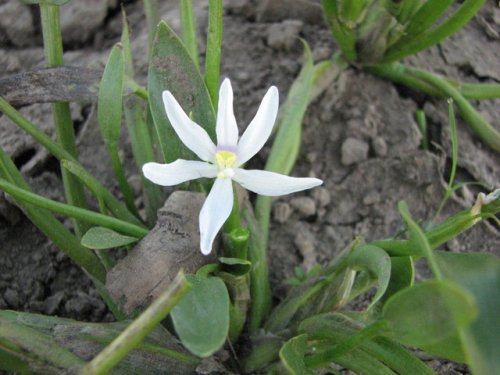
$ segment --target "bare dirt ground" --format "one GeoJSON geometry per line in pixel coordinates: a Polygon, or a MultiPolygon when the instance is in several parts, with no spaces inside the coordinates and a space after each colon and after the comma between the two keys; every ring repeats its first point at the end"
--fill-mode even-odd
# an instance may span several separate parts
{"type": "MultiPolygon", "coordinates": [[[[272,283],[276,292],[283,290],[296,264],[309,268],[316,264],[325,264],[356,236],[364,236],[368,241],[393,235],[403,227],[395,205],[404,198],[416,218],[423,220],[432,218],[442,199],[449,170],[451,150],[446,103],[392,84],[355,69],[349,69],[312,103],[305,117],[302,148],[294,174],[298,176],[317,176],[325,181],[323,188],[277,199],[273,206],[269,253],[272,283]],[[423,108],[427,114],[432,145],[429,151],[420,149],[421,136],[413,116],[417,108],[423,108]]],[[[231,78],[235,94],[235,112],[241,132],[251,119],[268,87],[276,84],[283,101],[301,66],[302,46],[297,37],[302,37],[310,44],[316,62],[328,58],[336,49],[316,1],[296,1],[294,5],[276,6],[287,1],[230,0],[225,6],[222,75],[231,78]]],[[[62,316],[85,321],[108,321],[114,319],[85,274],[57,249],[0,192],[0,308],[62,316]]],[[[407,63],[468,82],[500,82],[500,11],[495,1],[490,0],[467,27],[442,44],[409,59],[407,63]]],[[[61,10],[66,65],[103,69],[111,45],[119,40],[121,29],[121,11],[115,0],[93,1],[95,6],[85,6],[91,1],[73,0],[61,10]]],[[[0,77],[44,67],[38,11],[14,1],[0,1],[0,77]]],[[[58,163],[30,138],[4,117],[0,117],[0,144],[21,169],[37,192],[51,198],[62,200],[63,194],[58,163]]],[[[78,138],[80,160],[118,195],[109,161],[96,124],[94,103],[76,103],[71,105],[78,138]]],[[[459,119],[459,161],[458,182],[480,181],[492,188],[500,186],[500,157],[477,140],[459,119]]],[[[147,71],[147,50],[146,31],[141,1],[126,1],[124,5],[132,28],[132,45],[139,82],[145,83],[147,71]]],[[[480,225],[445,245],[448,251],[482,251],[500,253],[499,229],[489,225],[480,225]]],[[[49,134],[53,134],[49,104],[34,104],[21,108],[22,113],[49,134]]],[[[478,187],[470,187],[453,198],[446,206],[441,218],[471,206],[478,187]]],[[[500,125],[499,99],[475,104],[497,129],[500,125]]],[[[161,2],[161,15],[178,31],[180,24],[176,1],[161,2]]],[[[134,166],[124,137],[123,157],[127,160],[128,175],[139,196],[139,172],[134,166]]],[[[206,2],[196,2],[200,40],[204,40],[207,21],[206,2]]],[[[435,361],[440,374],[467,374],[463,366],[435,361]]],[[[252,165],[263,166],[269,144],[252,165]]]]}

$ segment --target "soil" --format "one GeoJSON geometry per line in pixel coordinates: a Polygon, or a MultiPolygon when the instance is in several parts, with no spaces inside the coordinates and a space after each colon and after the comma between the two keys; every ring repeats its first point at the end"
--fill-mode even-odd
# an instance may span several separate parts
{"type": "MultiPolygon", "coordinates": [[[[431,98],[350,67],[312,103],[304,119],[303,144],[293,176],[317,176],[325,181],[321,188],[276,199],[273,205],[269,252],[271,281],[277,297],[286,287],[286,281],[297,264],[309,269],[316,264],[325,264],[356,236],[363,236],[368,241],[393,235],[404,227],[397,211],[397,201],[404,199],[417,219],[427,220],[433,217],[442,200],[449,171],[451,150],[446,101],[431,98]],[[421,148],[421,136],[413,116],[417,108],[423,108],[428,116],[431,147],[428,151],[421,148]]],[[[316,61],[326,59],[337,49],[323,20],[318,1],[231,0],[225,4],[222,76],[231,78],[235,94],[235,112],[241,132],[252,118],[267,88],[276,84],[283,101],[301,66],[302,46],[297,36],[310,43],[316,61]]],[[[0,308],[68,317],[83,321],[109,321],[113,318],[86,275],[46,239],[4,195],[0,192],[0,308]]],[[[494,0],[490,0],[466,27],[443,43],[406,60],[410,64],[468,82],[500,82],[499,58],[500,10],[494,0]]],[[[100,6],[82,6],[83,0],[74,0],[65,6],[62,22],[66,65],[102,69],[112,45],[119,40],[121,29],[120,8],[116,1],[93,1],[100,6]]],[[[0,1],[0,77],[44,67],[38,10],[14,1],[0,1]]],[[[500,186],[500,156],[479,141],[459,119],[459,153],[457,182],[480,181],[486,188],[471,186],[459,191],[445,206],[441,218],[471,206],[477,192],[500,186]]],[[[0,120],[0,144],[26,176],[36,192],[53,199],[64,200],[58,162],[3,116],[0,120]]],[[[109,161],[96,124],[95,103],[74,103],[72,108],[81,162],[118,195],[109,161]]],[[[453,252],[482,251],[500,254],[499,228],[489,224],[481,224],[447,243],[444,248],[453,252]]],[[[142,1],[125,1],[124,5],[132,28],[132,44],[138,80],[145,84],[147,69],[147,43],[142,1]]],[[[31,104],[20,109],[23,114],[49,134],[53,134],[49,104],[31,104]]],[[[486,100],[474,105],[500,130],[500,100],[486,100]]],[[[160,15],[177,31],[180,27],[177,2],[160,2],[160,15]]],[[[194,2],[196,9],[201,52],[204,48],[207,13],[206,2],[194,2]]],[[[439,374],[462,374],[468,371],[462,366],[429,358],[439,374]]],[[[123,153],[130,181],[139,181],[139,172],[135,167],[124,134],[123,153]]],[[[269,144],[251,166],[262,167],[269,150],[269,144]]]]}

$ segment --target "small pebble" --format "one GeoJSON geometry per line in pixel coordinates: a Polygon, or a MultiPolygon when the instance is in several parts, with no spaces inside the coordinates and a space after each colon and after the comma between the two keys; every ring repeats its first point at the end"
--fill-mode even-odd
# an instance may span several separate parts
{"type": "Polygon", "coordinates": [[[292,210],[290,206],[287,202],[279,201],[280,202],[276,202],[273,206],[273,219],[277,222],[282,224],[288,221],[289,218],[292,212],[292,210]]]}
{"type": "Polygon", "coordinates": [[[369,146],[366,142],[353,138],[347,138],[343,143],[341,147],[341,161],[343,165],[347,166],[361,162],[368,158],[368,154],[369,146]]]}
{"type": "Polygon", "coordinates": [[[306,270],[310,269],[316,264],[315,245],[315,236],[308,228],[304,226],[300,226],[295,236],[294,240],[294,244],[297,248],[303,257],[303,265],[306,270]]]}
{"type": "Polygon", "coordinates": [[[315,215],[316,211],[316,204],[314,200],[310,197],[304,196],[300,196],[294,198],[290,200],[290,205],[303,217],[309,217],[315,215]]]}
{"type": "Polygon", "coordinates": [[[303,25],[302,21],[296,20],[286,20],[280,23],[276,23],[271,25],[268,30],[267,40],[267,44],[272,48],[278,50],[283,50],[287,51],[291,50],[298,41],[299,34],[302,29],[303,25]]]}
{"type": "Polygon", "coordinates": [[[387,155],[388,147],[386,142],[384,138],[380,137],[376,137],[372,140],[372,144],[375,154],[380,157],[383,157],[387,155]]]}
{"type": "Polygon", "coordinates": [[[313,196],[316,201],[319,208],[323,208],[329,205],[331,201],[331,197],[330,193],[326,188],[322,187],[318,187],[313,190],[312,193],[313,196]]]}
{"type": "Polygon", "coordinates": [[[380,194],[375,190],[370,190],[363,198],[363,204],[366,205],[371,205],[379,202],[380,200],[380,194]]]}
{"type": "Polygon", "coordinates": [[[20,305],[20,298],[18,292],[10,288],[9,288],[4,292],[3,299],[4,297],[6,303],[12,308],[18,308],[20,305]]]}

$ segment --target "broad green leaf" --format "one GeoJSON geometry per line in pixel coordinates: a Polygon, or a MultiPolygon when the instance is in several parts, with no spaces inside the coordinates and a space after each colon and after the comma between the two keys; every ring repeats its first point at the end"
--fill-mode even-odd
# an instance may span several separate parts
{"type": "Polygon", "coordinates": [[[315,373],[311,370],[307,368],[304,362],[304,356],[307,349],[307,335],[303,334],[298,336],[294,337],[286,342],[281,349],[279,353],[280,358],[284,366],[289,374],[294,375],[314,375],[315,373]]]}
{"type": "Polygon", "coordinates": [[[375,246],[369,245],[363,245],[355,248],[348,258],[348,266],[353,270],[366,272],[369,279],[368,285],[376,284],[377,291],[368,308],[369,309],[383,296],[388,286],[391,275],[391,260],[387,253],[383,250],[375,246]]]}
{"type": "Polygon", "coordinates": [[[499,258],[492,254],[480,253],[458,253],[436,252],[436,258],[445,278],[452,280],[473,294],[479,309],[479,318],[465,329],[465,336],[462,343],[467,357],[467,361],[471,368],[473,373],[477,375],[486,374],[500,374],[500,262],[499,258]]]}
{"type": "Polygon", "coordinates": [[[478,311],[472,295],[466,290],[448,281],[431,280],[413,286],[397,293],[386,302],[383,311],[383,315],[392,331],[393,338],[406,345],[414,346],[435,354],[463,363],[466,359],[460,343],[460,330],[468,326],[477,316],[478,311]]]}
{"type": "Polygon", "coordinates": [[[171,315],[175,329],[185,347],[194,354],[201,357],[207,357],[214,353],[222,347],[228,334],[229,328],[229,296],[226,287],[221,279],[214,277],[202,277],[195,275],[187,275],[186,277],[192,285],[191,289],[188,293],[172,310],[171,315]]]}
{"type": "Polygon", "coordinates": [[[124,62],[121,44],[115,44],[112,49],[103,73],[99,88],[97,107],[97,117],[103,139],[108,147],[116,147],[120,134],[122,119],[122,100],[124,68],[124,62]]]}
{"type": "Polygon", "coordinates": [[[148,74],[148,92],[151,111],[163,155],[166,162],[171,162],[179,158],[190,159],[195,159],[194,155],[181,142],[170,124],[165,111],[161,93],[166,90],[170,91],[186,113],[198,124],[206,130],[213,140],[215,140],[215,113],[207,89],[197,68],[186,49],[175,33],[163,20],[157,27],[148,74]]]}
{"type": "Polygon", "coordinates": [[[138,241],[139,239],[134,237],[123,235],[108,228],[102,227],[92,227],[84,235],[81,240],[82,245],[88,248],[99,250],[109,249],[128,245],[138,241]]]}
{"type": "Polygon", "coordinates": [[[414,271],[414,267],[412,257],[406,256],[397,256],[395,257],[391,257],[391,274],[388,286],[384,295],[381,301],[386,301],[393,295],[399,291],[405,288],[412,286],[414,281],[415,276],[414,271]]]}

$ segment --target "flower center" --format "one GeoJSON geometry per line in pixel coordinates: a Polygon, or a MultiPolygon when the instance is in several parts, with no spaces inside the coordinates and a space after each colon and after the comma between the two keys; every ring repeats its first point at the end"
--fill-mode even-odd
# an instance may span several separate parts
{"type": "Polygon", "coordinates": [[[237,157],[235,153],[228,151],[223,150],[216,152],[215,157],[219,172],[217,176],[220,178],[227,178],[227,177],[231,178],[234,174],[233,167],[236,163],[237,157]]]}

